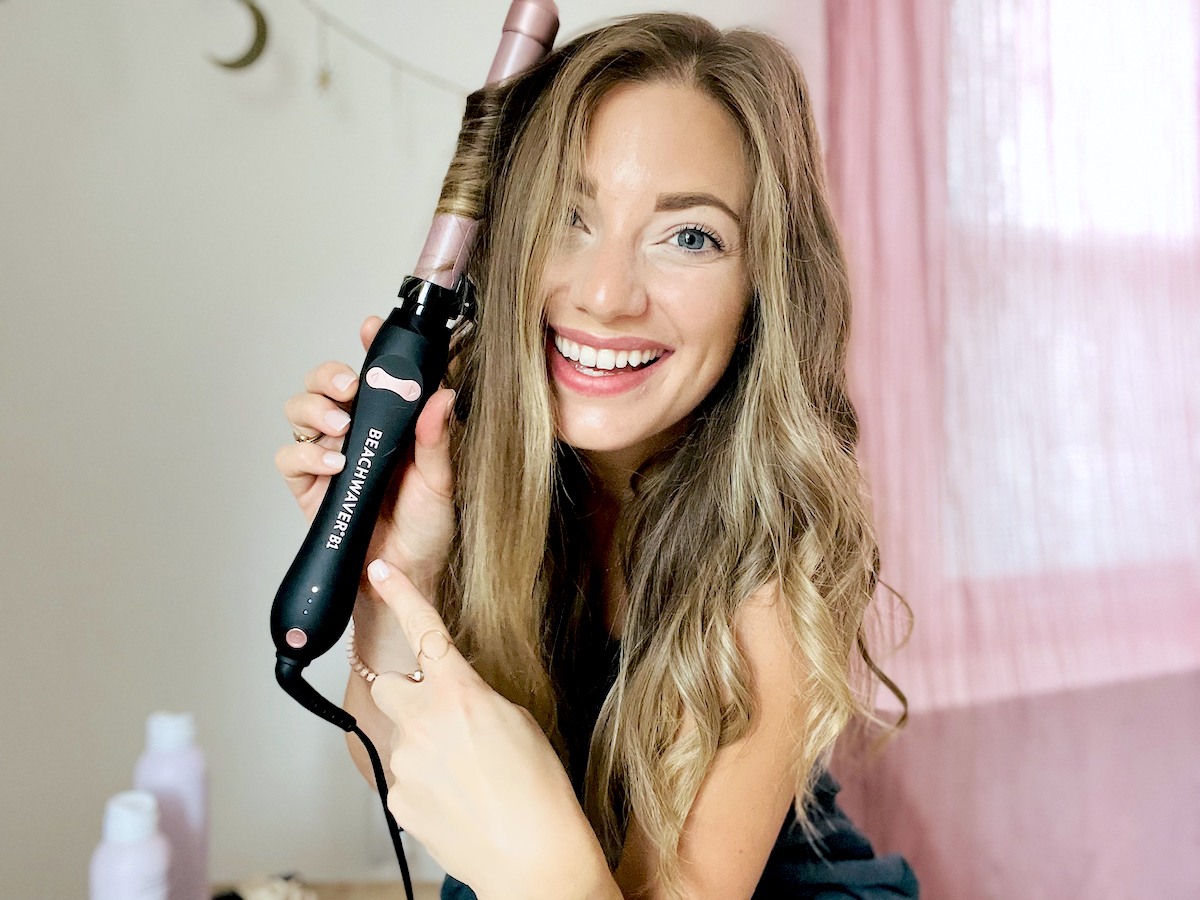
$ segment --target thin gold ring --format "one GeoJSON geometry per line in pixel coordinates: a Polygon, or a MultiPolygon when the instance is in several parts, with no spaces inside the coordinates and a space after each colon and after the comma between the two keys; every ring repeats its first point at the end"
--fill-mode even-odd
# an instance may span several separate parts
{"type": "Polygon", "coordinates": [[[440,631],[435,629],[425,632],[421,637],[418,644],[418,651],[416,656],[419,667],[422,656],[429,661],[437,661],[443,658],[449,651],[453,644],[450,638],[440,631]],[[426,638],[432,635],[437,635],[444,641],[446,646],[439,654],[435,656],[424,650],[424,643],[426,638]]]}
{"type": "Polygon", "coordinates": [[[316,443],[326,435],[323,433],[317,433],[316,435],[309,437],[294,431],[294,438],[296,442],[307,443],[316,443]]]}

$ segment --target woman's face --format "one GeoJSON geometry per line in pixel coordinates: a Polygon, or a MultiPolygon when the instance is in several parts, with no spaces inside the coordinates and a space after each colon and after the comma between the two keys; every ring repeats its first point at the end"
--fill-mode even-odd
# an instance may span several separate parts
{"type": "Polygon", "coordinates": [[[587,143],[583,184],[574,189],[572,218],[561,246],[552,254],[546,269],[548,366],[556,397],[560,439],[577,449],[605,453],[634,467],[673,438],[726,370],[737,340],[749,293],[743,250],[743,230],[749,196],[749,172],[738,125],[715,100],[690,88],[669,84],[625,85],[607,95],[593,117],[587,143]]]}

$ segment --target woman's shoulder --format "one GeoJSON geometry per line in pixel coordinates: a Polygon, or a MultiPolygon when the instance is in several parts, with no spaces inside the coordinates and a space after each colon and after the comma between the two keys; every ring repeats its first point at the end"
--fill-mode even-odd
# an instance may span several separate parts
{"type": "Polygon", "coordinates": [[[771,580],[742,601],[733,617],[733,630],[740,650],[749,668],[749,674],[760,703],[776,703],[782,709],[788,709],[798,701],[797,685],[802,681],[801,663],[789,617],[789,610],[781,595],[777,581],[771,580]]]}

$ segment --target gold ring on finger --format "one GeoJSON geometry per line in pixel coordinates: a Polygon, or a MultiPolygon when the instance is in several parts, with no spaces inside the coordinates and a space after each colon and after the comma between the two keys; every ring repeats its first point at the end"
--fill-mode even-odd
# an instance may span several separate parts
{"type": "Polygon", "coordinates": [[[448,652],[453,643],[448,636],[441,632],[436,630],[431,630],[424,633],[419,640],[417,656],[418,667],[422,657],[430,661],[437,661],[444,657],[448,652]],[[431,635],[441,639],[443,645],[439,648],[430,648],[436,651],[436,655],[425,649],[425,645],[426,641],[431,635]]]}
{"type": "Polygon", "coordinates": [[[312,436],[306,436],[294,430],[294,438],[296,442],[307,443],[316,443],[326,435],[322,433],[318,433],[312,436]]]}

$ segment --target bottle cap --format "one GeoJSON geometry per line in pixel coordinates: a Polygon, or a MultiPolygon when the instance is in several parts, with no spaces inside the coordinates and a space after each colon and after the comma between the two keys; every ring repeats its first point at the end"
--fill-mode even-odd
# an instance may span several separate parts
{"type": "Polygon", "coordinates": [[[183,713],[155,712],[148,717],[146,725],[146,747],[147,751],[172,752],[192,746],[195,735],[194,719],[192,713],[183,713]]]}
{"type": "Polygon", "coordinates": [[[105,842],[116,843],[137,843],[154,835],[158,828],[158,806],[154,795],[146,791],[132,790],[117,794],[110,798],[106,804],[103,823],[103,837],[105,842]]]}

